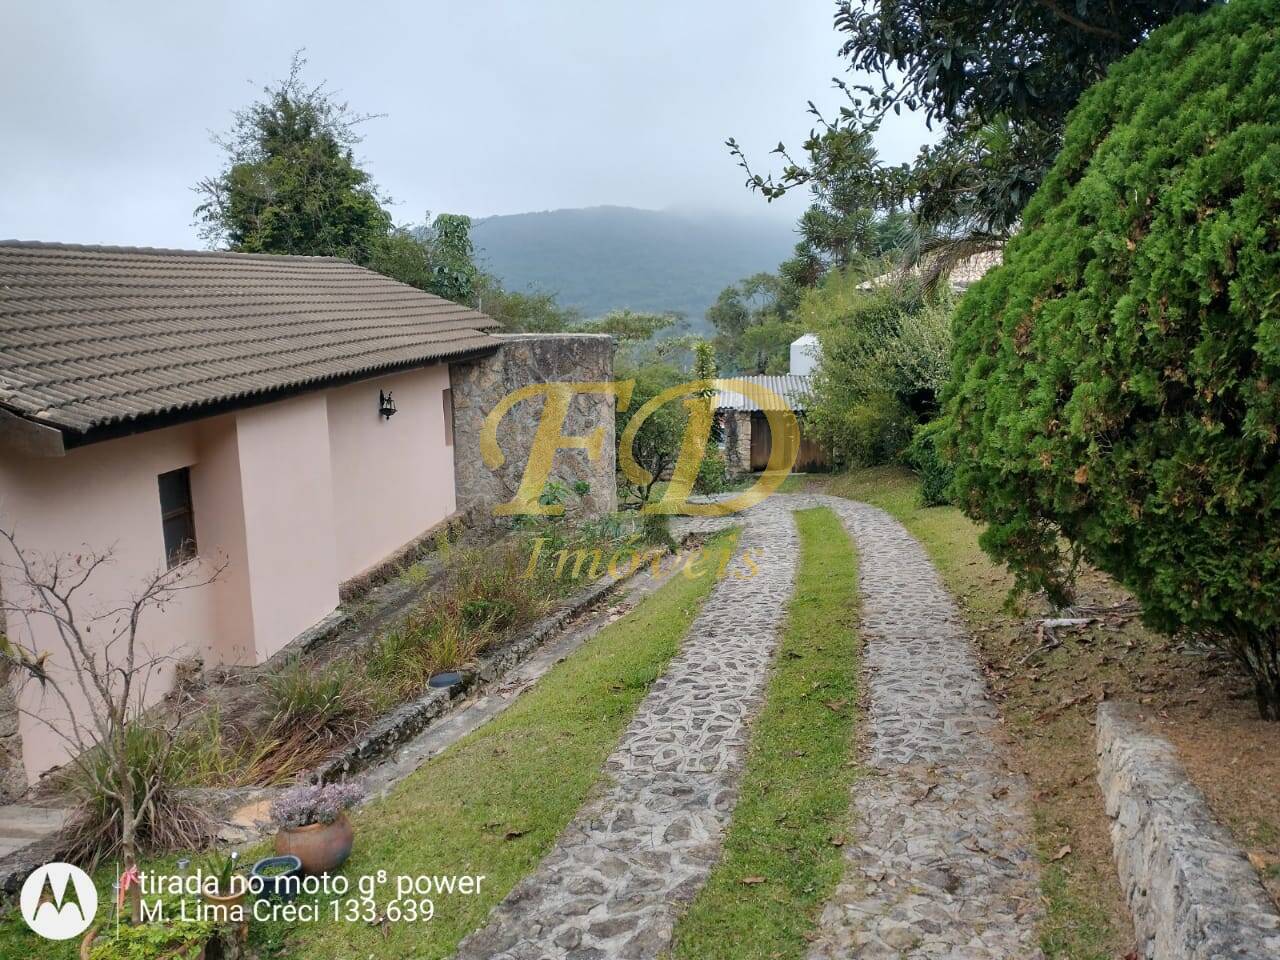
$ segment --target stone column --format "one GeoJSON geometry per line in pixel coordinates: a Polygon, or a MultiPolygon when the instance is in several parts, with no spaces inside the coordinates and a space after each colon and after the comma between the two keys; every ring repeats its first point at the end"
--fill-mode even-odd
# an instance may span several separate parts
{"type": "MultiPolygon", "coordinates": [[[[454,458],[458,508],[486,515],[493,506],[512,500],[522,479],[543,406],[541,397],[520,402],[505,415],[496,435],[506,461],[496,470],[485,465],[480,448],[481,427],[490,411],[511,392],[531,384],[555,382],[612,382],[614,338],[598,334],[514,334],[495,337],[501,345],[496,353],[478,360],[450,364],[454,428],[454,458]]],[[[585,436],[598,429],[604,431],[600,456],[592,461],[582,449],[561,449],[554,456],[551,478],[570,487],[584,481],[590,488],[580,502],[583,513],[594,515],[613,513],[617,508],[614,396],[586,392],[573,398],[562,432],[568,436],[585,436]]],[[[570,494],[571,505],[579,500],[570,494]]]]}
{"type": "Polygon", "coordinates": [[[727,472],[732,475],[740,472],[738,442],[738,426],[735,413],[732,409],[723,411],[724,448],[727,472]]]}
{"type": "Polygon", "coordinates": [[[729,470],[734,473],[742,474],[751,472],[751,412],[731,410],[726,413],[726,459],[729,470]]]}
{"type": "Polygon", "coordinates": [[[14,801],[24,793],[27,787],[27,781],[22,755],[22,740],[19,728],[19,714],[10,664],[0,660],[0,803],[14,801]]]}

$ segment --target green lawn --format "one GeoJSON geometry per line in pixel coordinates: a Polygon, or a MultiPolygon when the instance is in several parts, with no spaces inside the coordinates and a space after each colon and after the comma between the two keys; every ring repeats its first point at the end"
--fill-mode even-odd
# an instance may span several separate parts
{"type": "Polygon", "coordinates": [[[804,957],[808,946],[805,936],[812,929],[824,901],[841,877],[843,862],[840,846],[849,830],[850,788],[857,772],[853,764],[858,668],[856,560],[852,546],[834,512],[824,508],[797,512],[802,551],[796,589],[768,688],[766,705],[755,723],[739,800],[725,841],[723,858],[676,928],[675,956],[692,960],[804,957]]]}
{"type": "Polygon", "coordinates": [[[601,775],[601,766],[653,681],[662,673],[715,581],[709,576],[694,580],[676,576],[627,616],[603,630],[577,653],[554,669],[508,711],[414,773],[386,801],[365,807],[357,818],[357,849],[344,871],[350,878],[384,869],[390,875],[465,874],[486,876],[480,895],[435,897],[436,918],[427,923],[392,923],[381,929],[361,922],[302,925],[281,954],[309,960],[348,960],[355,957],[447,957],[464,935],[481,925],[489,910],[541,860],[601,775]]]}
{"type": "MultiPolygon", "coordinates": [[[[372,925],[362,921],[253,925],[253,941],[263,955],[311,960],[445,957],[543,857],[599,779],[603,763],[653,681],[662,674],[715,581],[711,575],[696,579],[673,577],[626,616],[602,630],[582,648],[552,670],[506,712],[412,774],[387,799],[369,804],[355,816],[357,848],[343,873],[354,884],[359,876],[384,871],[389,875],[484,875],[479,894],[434,896],[435,916],[430,922],[402,922],[372,925]]],[[[19,916],[13,913],[0,921],[0,960],[34,957],[51,960],[75,957],[74,944],[50,944],[29,933],[19,916]]],[[[732,549],[737,534],[729,532],[707,546],[732,549]]],[[[99,885],[105,899],[111,881],[104,874],[99,885]]]]}

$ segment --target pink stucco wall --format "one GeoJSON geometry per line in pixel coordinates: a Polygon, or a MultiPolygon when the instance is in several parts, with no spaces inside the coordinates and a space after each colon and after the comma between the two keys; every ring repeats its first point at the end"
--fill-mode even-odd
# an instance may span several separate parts
{"type": "MultiPolygon", "coordinates": [[[[198,431],[192,426],[182,426],[70,451],[65,457],[52,459],[0,458],[0,522],[14,530],[25,553],[51,557],[110,550],[113,562],[100,568],[88,584],[76,608],[81,619],[108,611],[138,591],[152,574],[165,567],[157,476],[161,473],[196,463],[200,459],[198,431]]],[[[231,599],[224,583],[206,590],[195,590],[178,595],[163,612],[151,611],[140,627],[140,643],[157,654],[206,655],[221,648],[216,631],[217,602],[231,599]]],[[[65,741],[40,721],[26,715],[20,717],[25,766],[31,778],[66,759],[65,741]]],[[[49,652],[53,675],[72,680],[56,629],[49,618],[32,619],[30,629],[9,617],[8,631],[21,640],[30,637],[36,650],[49,652]]],[[[21,708],[56,721],[65,715],[57,697],[28,682],[19,700],[21,708]]],[[[152,700],[169,687],[172,665],[166,665],[150,680],[148,693],[152,700]]],[[[215,529],[231,517],[219,518],[211,507],[202,523],[205,531],[215,529]]],[[[65,685],[77,710],[84,704],[73,681],[65,685]]],[[[5,596],[14,597],[19,591],[6,576],[5,596]]]]}
{"type": "Polygon", "coordinates": [[[317,393],[249,410],[236,416],[254,634],[258,661],[264,660],[332,611],[338,603],[333,516],[325,394],[317,393]]]}
{"type": "MultiPolygon", "coordinates": [[[[163,612],[151,612],[142,632],[143,642],[157,654],[202,657],[207,664],[262,662],[337,607],[339,582],[368,568],[451,513],[455,504],[452,450],[445,442],[443,391],[450,385],[447,366],[438,366],[313,393],[188,424],[73,449],[64,457],[44,459],[0,454],[0,524],[14,527],[26,552],[63,556],[111,546],[115,562],[97,574],[80,607],[86,613],[120,603],[165,563],[157,477],[162,473],[189,465],[200,563],[224,567],[216,583],[178,596],[163,612]],[[388,422],[377,415],[378,389],[393,391],[400,412],[388,422]]],[[[36,719],[20,717],[25,766],[31,779],[66,759],[64,743],[36,719]]],[[[56,721],[55,698],[28,684],[23,691],[22,707],[56,721]]],[[[52,670],[59,670],[61,644],[49,623],[33,627],[35,648],[51,651],[52,670]]],[[[171,667],[166,666],[150,682],[147,695],[152,701],[171,688],[171,667]]],[[[7,631],[24,642],[28,627],[10,620],[7,631]]]]}
{"type": "Polygon", "coordinates": [[[448,366],[441,365],[341,387],[327,394],[339,580],[346,580],[374,565],[455,510],[453,448],[446,445],[443,394],[449,387],[448,366]],[[378,414],[378,391],[391,391],[398,411],[388,420],[378,414]]]}
{"type": "Polygon", "coordinates": [[[237,424],[234,415],[199,422],[196,427],[199,459],[192,465],[191,478],[197,542],[201,556],[226,564],[217,581],[208,588],[213,602],[213,619],[210,644],[204,659],[211,664],[253,664],[257,658],[250,599],[251,592],[241,479],[237,424]]]}

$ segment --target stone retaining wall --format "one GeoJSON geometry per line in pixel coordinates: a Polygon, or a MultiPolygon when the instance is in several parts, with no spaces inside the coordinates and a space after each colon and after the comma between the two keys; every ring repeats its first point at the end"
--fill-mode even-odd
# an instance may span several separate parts
{"type": "MultiPolygon", "coordinates": [[[[597,334],[516,334],[496,337],[502,344],[497,353],[472,361],[450,364],[455,440],[454,454],[458,510],[489,511],[494,505],[511,501],[519,487],[540,420],[544,400],[535,397],[517,404],[502,420],[496,438],[506,461],[496,470],[485,465],[480,448],[481,431],[486,417],[508,393],[532,384],[555,382],[612,382],[614,338],[597,334]]],[[[577,481],[585,481],[590,488],[580,505],[587,514],[613,513],[616,509],[614,397],[603,393],[575,395],[562,431],[567,436],[586,436],[597,430],[604,431],[599,457],[589,460],[585,449],[558,449],[553,460],[552,478],[570,487],[577,481]]]]}
{"type": "Polygon", "coordinates": [[[399,576],[406,567],[410,566],[435,552],[442,537],[453,543],[466,531],[476,526],[475,518],[466,511],[456,511],[378,563],[339,585],[339,598],[341,605],[349,604],[369,593],[373,589],[399,576]]]}
{"type": "Polygon", "coordinates": [[[1189,780],[1170,743],[1143,727],[1136,707],[1119,703],[1101,703],[1097,718],[1099,777],[1109,815],[1117,868],[1135,924],[1139,956],[1145,960],[1253,960],[1280,957],[1280,918],[1255,872],[1227,832],[1213,817],[1202,795],[1189,780]]]}

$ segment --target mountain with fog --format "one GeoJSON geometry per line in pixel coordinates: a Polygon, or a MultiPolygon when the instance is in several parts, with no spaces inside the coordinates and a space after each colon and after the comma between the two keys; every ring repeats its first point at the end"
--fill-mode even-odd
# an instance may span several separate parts
{"type": "Polygon", "coordinates": [[[672,311],[684,314],[694,329],[702,328],[704,313],[724,287],[755,272],[772,271],[791,254],[796,238],[789,223],[763,215],[756,217],[729,214],[657,211],[611,206],[492,216],[474,221],[472,236],[481,266],[498,277],[508,290],[554,292],[561,304],[578,308],[589,318],[619,307],[642,311],[672,311]]]}

